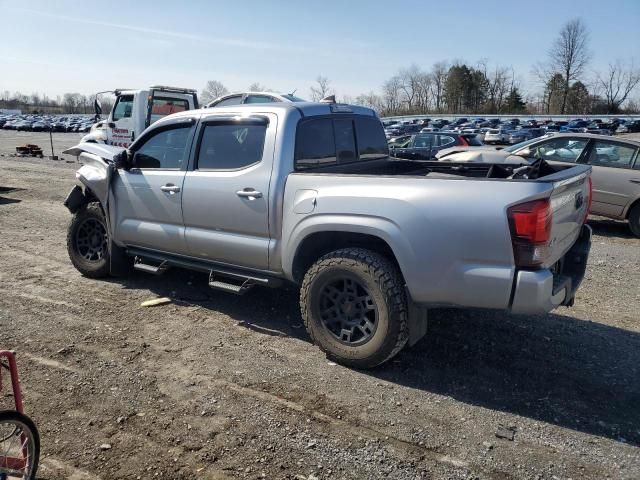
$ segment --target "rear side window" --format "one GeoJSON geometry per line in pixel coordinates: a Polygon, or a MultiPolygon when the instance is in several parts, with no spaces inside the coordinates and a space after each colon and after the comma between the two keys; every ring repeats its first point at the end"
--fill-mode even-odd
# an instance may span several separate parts
{"type": "Polygon", "coordinates": [[[224,99],[213,105],[213,107],[220,107],[225,106],[238,105],[242,103],[242,97],[241,95],[237,95],[235,96],[229,97],[224,99]]]}
{"type": "Polygon", "coordinates": [[[617,144],[605,141],[596,141],[592,147],[589,156],[588,163],[592,165],[619,168],[630,168],[633,160],[636,154],[636,148],[617,144]]]}
{"type": "Polygon", "coordinates": [[[278,100],[273,97],[264,95],[248,95],[246,98],[244,103],[248,104],[259,103],[266,103],[277,102],[278,100]]]}
{"type": "Polygon", "coordinates": [[[164,116],[183,111],[188,110],[188,103],[186,99],[170,98],[160,98],[156,97],[153,99],[152,110],[152,114],[164,116]]]}
{"type": "Polygon", "coordinates": [[[266,125],[231,124],[213,124],[205,126],[201,137],[196,168],[200,170],[234,170],[248,167],[261,161],[265,141],[266,125]]]}
{"type": "Polygon", "coordinates": [[[296,169],[303,169],[321,165],[337,163],[336,155],[335,140],[333,129],[333,120],[329,119],[319,119],[305,122],[299,125],[297,134],[296,149],[296,169]]]}
{"type": "Polygon", "coordinates": [[[437,146],[442,147],[449,145],[453,145],[456,141],[454,137],[446,135],[438,135],[438,142],[437,146]]]}
{"type": "Polygon", "coordinates": [[[361,117],[356,117],[355,121],[357,140],[359,159],[366,160],[380,158],[384,158],[389,155],[388,146],[384,131],[379,120],[375,118],[361,117]]]}

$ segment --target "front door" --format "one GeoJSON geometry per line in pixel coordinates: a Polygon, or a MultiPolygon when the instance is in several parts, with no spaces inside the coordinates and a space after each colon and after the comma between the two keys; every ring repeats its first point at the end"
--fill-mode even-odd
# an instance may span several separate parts
{"type": "Polygon", "coordinates": [[[262,269],[268,269],[269,225],[269,187],[273,162],[276,119],[275,115],[238,118],[213,115],[202,120],[199,129],[194,166],[187,172],[184,183],[183,206],[186,242],[192,256],[225,264],[262,269]]]}
{"type": "Polygon", "coordinates": [[[112,111],[108,129],[107,130],[107,143],[114,146],[128,147],[132,141],[132,135],[135,129],[133,113],[134,103],[134,94],[123,94],[118,97],[112,111]]]}
{"type": "Polygon", "coordinates": [[[116,220],[114,228],[116,240],[120,241],[129,246],[141,247],[169,253],[188,254],[185,241],[182,211],[182,190],[193,131],[192,123],[175,124],[168,128],[159,128],[149,132],[149,136],[134,146],[133,157],[133,167],[129,171],[118,170],[114,185],[116,220]]]}

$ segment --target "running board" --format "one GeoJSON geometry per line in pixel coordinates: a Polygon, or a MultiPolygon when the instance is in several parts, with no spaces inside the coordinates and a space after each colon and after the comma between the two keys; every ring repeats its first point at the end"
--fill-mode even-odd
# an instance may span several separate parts
{"type": "Polygon", "coordinates": [[[161,275],[169,268],[165,260],[159,265],[152,265],[144,263],[140,257],[136,256],[134,260],[133,268],[136,270],[155,275],[161,275]]]}
{"type": "Polygon", "coordinates": [[[239,295],[243,295],[248,291],[256,285],[251,279],[238,277],[235,278],[236,282],[233,282],[230,277],[225,278],[220,276],[213,271],[211,271],[209,275],[209,280],[208,284],[211,288],[239,295]]]}
{"type": "Polygon", "coordinates": [[[133,247],[127,249],[127,255],[136,257],[134,268],[149,273],[160,274],[172,267],[184,268],[209,274],[209,286],[221,290],[234,293],[244,293],[254,286],[279,287],[283,284],[283,279],[256,271],[227,266],[188,257],[182,257],[133,247]],[[147,264],[146,262],[159,263],[159,267],[147,264]]]}

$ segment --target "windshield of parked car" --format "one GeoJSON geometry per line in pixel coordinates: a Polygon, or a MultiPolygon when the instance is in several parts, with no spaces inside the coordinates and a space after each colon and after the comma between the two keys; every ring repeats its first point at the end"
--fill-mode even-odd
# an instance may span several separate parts
{"type": "Polygon", "coordinates": [[[503,149],[503,150],[507,152],[512,153],[524,147],[536,142],[540,140],[539,136],[538,138],[532,139],[527,140],[510,146],[503,149]]]}

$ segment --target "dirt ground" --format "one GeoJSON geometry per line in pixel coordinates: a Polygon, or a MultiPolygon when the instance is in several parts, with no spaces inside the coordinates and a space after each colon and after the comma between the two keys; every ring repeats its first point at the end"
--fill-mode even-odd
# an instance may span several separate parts
{"type": "MultiPolygon", "coordinates": [[[[48,135],[0,131],[0,346],[17,350],[27,412],[38,423],[42,439],[41,479],[257,479],[521,479],[640,479],[640,239],[632,238],[625,223],[592,218],[595,235],[587,275],[573,309],[560,309],[547,316],[510,316],[502,312],[435,310],[430,313],[429,333],[417,346],[406,350],[385,367],[372,371],[355,371],[330,363],[308,339],[297,309],[297,291],[257,289],[242,297],[209,290],[204,276],[175,269],[160,277],[136,273],[124,280],[95,281],[82,277],[69,262],[64,241],[70,216],[61,202],[74,183],[75,159],[52,160],[8,157],[17,145],[28,142],[47,146],[48,135]],[[151,308],[140,307],[141,301],[168,295],[173,303],[151,308]]],[[[56,150],[74,144],[81,135],[55,134],[56,150]]],[[[0,403],[8,407],[12,399],[5,396],[0,403]]]]}

